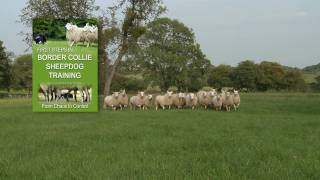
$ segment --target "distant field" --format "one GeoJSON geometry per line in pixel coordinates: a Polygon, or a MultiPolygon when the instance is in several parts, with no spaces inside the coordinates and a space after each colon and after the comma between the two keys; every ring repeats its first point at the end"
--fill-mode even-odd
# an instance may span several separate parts
{"type": "Polygon", "coordinates": [[[320,101],[320,94],[280,94],[250,94],[242,95],[242,103],[240,111],[231,113],[200,110],[132,111],[128,110],[115,112],[102,110],[98,113],[80,113],[76,114],[68,113],[31,113],[31,100],[26,99],[18,100],[0,100],[0,179],[139,179],[267,179],[320,179],[320,113],[319,109],[320,101]]]}
{"type": "Polygon", "coordinates": [[[320,75],[320,72],[316,73],[303,73],[303,77],[304,79],[307,83],[311,83],[316,82],[315,78],[320,75]]]}

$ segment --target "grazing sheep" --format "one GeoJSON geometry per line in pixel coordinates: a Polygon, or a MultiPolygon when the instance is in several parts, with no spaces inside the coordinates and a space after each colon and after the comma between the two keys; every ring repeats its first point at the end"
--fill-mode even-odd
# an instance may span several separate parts
{"type": "Polygon", "coordinates": [[[233,99],[234,105],[234,109],[237,110],[239,108],[240,104],[240,95],[238,91],[234,90],[233,99]]]}
{"type": "Polygon", "coordinates": [[[153,95],[152,95],[148,94],[150,95],[144,97],[143,109],[147,109],[151,106],[153,97],[153,95]]]}
{"type": "Polygon", "coordinates": [[[222,95],[220,94],[221,95],[216,95],[213,99],[213,108],[217,111],[221,111],[223,102],[222,99],[222,95]]]}
{"type": "Polygon", "coordinates": [[[143,90],[142,92],[138,92],[138,95],[136,96],[132,96],[130,99],[130,104],[132,110],[134,107],[134,109],[138,107],[140,109],[142,109],[145,102],[145,96],[143,90]]]}
{"type": "Polygon", "coordinates": [[[104,108],[107,109],[105,108],[110,107],[114,110],[116,110],[118,106],[119,107],[120,107],[120,103],[119,92],[115,92],[110,96],[106,96],[104,100],[104,108]]]}
{"type": "Polygon", "coordinates": [[[120,93],[120,98],[119,96],[120,100],[120,107],[121,109],[126,108],[127,108],[129,104],[129,100],[128,95],[127,95],[125,90],[121,90],[120,93]]]}
{"type": "Polygon", "coordinates": [[[183,108],[185,106],[186,102],[185,95],[186,97],[185,93],[180,93],[178,94],[174,94],[173,96],[172,103],[173,103],[172,105],[179,109],[183,108]]]}
{"type": "Polygon", "coordinates": [[[174,93],[171,91],[167,91],[167,93],[165,95],[161,96],[162,95],[156,96],[155,101],[155,106],[157,111],[159,107],[159,105],[162,109],[166,109],[165,108],[167,105],[170,110],[173,102],[172,94],[174,93]]]}
{"type": "Polygon", "coordinates": [[[193,93],[189,93],[186,97],[186,107],[188,107],[194,109],[195,109],[195,108],[198,104],[198,100],[197,96],[193,93]]]}
{"type": "Polygon", "coordinates": [[[224,98],[223,99],[223,103],[222,103],[224,108],[228,111],[229,111],[232,109],[230,108],[234,106],[233,99],[233,97],[230,92],[227,92],[224,98]]]}

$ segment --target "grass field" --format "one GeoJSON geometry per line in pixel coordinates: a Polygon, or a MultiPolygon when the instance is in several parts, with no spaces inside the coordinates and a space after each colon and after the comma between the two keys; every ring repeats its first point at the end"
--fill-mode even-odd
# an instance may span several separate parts
{"type": "Polygon", "coordinates": [[[120,112],[102,111],[93,114],[85,113],[80,114],[62,113],[58,114],[50,113],[31,113],[31,100],[0,100],[0,179],[139,179],[267,179],[320,179],[320,94],[248,94],[242,96],[242,105],[239,112],[218,112],[201,110],[143,111],[132,111],[128,110],[120,112]]]}

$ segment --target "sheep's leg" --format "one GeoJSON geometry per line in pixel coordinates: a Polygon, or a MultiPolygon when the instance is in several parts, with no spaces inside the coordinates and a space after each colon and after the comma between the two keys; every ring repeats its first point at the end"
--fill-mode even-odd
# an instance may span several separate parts
{"type": "Polygon", "coordinates": [[[70,45],[71,48],[73,46],[75,42],[73,40],[70,45]]]}

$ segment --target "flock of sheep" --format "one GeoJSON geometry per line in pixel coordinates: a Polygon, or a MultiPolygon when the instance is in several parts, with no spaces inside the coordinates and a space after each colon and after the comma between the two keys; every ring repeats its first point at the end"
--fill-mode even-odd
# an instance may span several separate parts
{"type": "Polygon", "coordinates": [[[98,38],[98,28],[95,26],[91,26],[87,23],[84,27],[78,27],[78,26],[71,23],[67,23],[65,26],[67,31],[66,34],[66,38],[69,42],[71,47],[75,44],[77,45],[77,43],[81,42],[85,43],[85,42],[87,43],[87,47],[89,47],[91,43],[97,42],[98,38]]]}
{"type": "Polygon", "coordinates": [[[156,110],[160,109],[167,109],[178,108],[176,109],[189,108],[194,109],[198,107],[202,107],[206,109],[210,108],[219,111],[223,110],[229,111],[238,109],[240,105],[240,96],[239,92],[235,90],[231,93],[223,90],[219,94],[214,88],[210,91],[200,91],[196,93],[176,93],[176,94],[171,91],[167,91],[166,94],[154,96],[146,93],[142,91],[136,95],[129,98],[124,89],[119,92],[115,92],[111,95],[104,98],[104,108],[110,108],[114,110],[126,108],[130,106],[131,109],[140,109],[144,110],[154,106],[156,110]]]}

